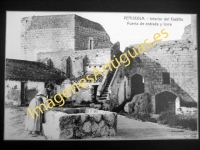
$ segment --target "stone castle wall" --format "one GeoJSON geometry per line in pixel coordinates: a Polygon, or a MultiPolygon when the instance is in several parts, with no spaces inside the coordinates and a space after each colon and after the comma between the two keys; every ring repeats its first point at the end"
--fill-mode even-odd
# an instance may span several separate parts
{"type": "Polygon", "coordinates": [[[22,55],[26,55],[25,59],[34,60],[36,60],[37,53],[39,52],[56,51],[60,50],[64,51],[69,50],[74,50],[75,48],[74,35],[75,37],[74,27],[75,29],[74,15],[61,15],[59,16],[36,16],[24,18],[22,19],[21,46],[22,55]]]}
{"type": "MultiPolygon", "coordinates": [[[[197,92],[198,94],[198,90],[197,69],[197,49],[193,46],[191,42],[187,40],[179,40],[177,41],[172,41],[169,43],[162,42],[152,49],[147,50],[145,53],[150,59],[164,68],[166,68],[161,71],[165,72],[163,71],[170,73],[171,83],[171,87],[169,87],[172,92],[176,93],[182,97],[186,101],[190,101],[190,99],[197,101],[198,97],[197,92]]],[[[160,85],[159,81],[161,81],[162,74],[162,72],[158,70],[161,70],[154,67],[151,69],[155,70],[156,78],[158,75],[160,79],[155,81],[154,87],[157,86],[163,90],[164,88],[160,85]]]]}
{"type": "Polygon", "coordinates": [[[92,40],[92,49],[109,48],[111,47],[112,43],[110,42],[110,38],[102,26],[99,24],[83,18],[76,15],[56,15],[52,16],[38,16],[26,17],[21,20],[21,53],[22,57],[26,60],[37,60],[37,53],[41,52],[70,51],[81,50],[85,50],[90,49],[90,40],[92,40]]]}
{"type": "Polygon", "coordinates": [[[198,94],[197,61],[197,47],[193,45],[191,34],[192,30],[190,25],[185,28],[182,40],[178,40],[162,42],[158,43],[153,47],[151,49],[147,49],[143,54],[139,54],[135,59],[131,59],[131,63],[126,69],[125,74],[128,78],[128,87],[126,91],[127,95],[131,95],[131,77],[136,74],[140,74],[144,80],[144,92],[149,92],[152,96],[152,103],[155,103],[155,96],[161,92],[168,91],[172,93],[181,98],[181,104],[185,103],[194,103],[198,102],[198,97],[197,92],[198,94]],[[162,73],[166,72],[170,74],[170,84],[163,84],[163,80],[162,73]]]}
{"type": "Polygon", "coordinates": [[[110,43],[110,38],[108,34],[106,32],[104,28],[99,24],[83,18],[76,15],[75,18],[75,46],[76,50],[85,50],[90,49],[89,40],[93,40],[93,46],[92,50],[93,49],[110,48],[112,45],[111,41],[110,43]]]}
{"type": "Polygon", "coordinates": [[[109,63],[109,62],[111,58],[111,52],[109,48],[106,49],[101,49],[89,50],[79,51],[61,52],[63,51],[57,52],[53,52],[39,53],[38,56],[38,61],[41,62],[45,61],[46,60],[51,59],[53,63],[54,67],[55,67],[63,71],[64,72],[66,72],[66,61],[69,56],[71,59],[71,66],[72,74],[74,77],[78,77],[82,75],[83,71],[83,59],[86,55],[87,58],[88,66],[85,67],[91,68],[103,65],[104,64],[109,63]]]}
{"type": "MultiPolygon", "coordinates": [[[[144,79],[144,92],[147,92],[154,96],[162,92],[167,91],[174,93],[175,95],[180,97],[182,101],[187,102],[192,102],[197,101],[197,77],[195,77],[194,69],[193,69],[191,61],[192,59],[192,55],[186,52],[185,55],[181,55],[177,56],[171,54],[166,51],[166,53],[163,52],[166,50],[161,49],[157,49],[157,51],[155,52],[148,50],[150,54],[142,55],[138,56],[138,59],[132,59],[130,66],[128,66],[125,73],[128,78],[129,78],[127,91],[127,95],[131,95],[131,83],[130,79],[133,75],[138,74],[142,75],[144,79]],[[163,72],[168,72],[170,75],[170,84],[163,84],[163,80],[162,75],[163,72]],[[189,57],[189,63],[185,61],[186,57],[185,56],[189,57]]],[[[179,49],[182,49],[180,48],[172,48],[172,50],[176,49],[177,53],[179,53],[179,49]]]]}
{"type": "Polygon", "coordinates": [[[196,46],[197,46],[197,20],[196,22],[197,18],[197,16],[198,15],[195,14],[191,15],[191,28],[192,28],[191,32],[193,41],[193,45],[196,46]]]}
{"type": "Polygon", "coordinates": [[[184,32],[181,38],[184,39],[190,39],[191,40],[192,39],[191,28],[191,24],[189,25],[184,28],[184,32]]]}

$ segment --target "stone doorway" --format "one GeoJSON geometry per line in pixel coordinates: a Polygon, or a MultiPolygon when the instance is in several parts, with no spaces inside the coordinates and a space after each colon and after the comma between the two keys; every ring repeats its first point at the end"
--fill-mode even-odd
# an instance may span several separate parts
{"type": "Polygon", "coordinates": [[[21,105],[25,105],[26,99],[26,94],[27,82],[21,82],[21,105]]]}
{"type": "Polygon", "coordinates": [[[131,101],[133,97],[137,94],[145,93],[144,92],[144,87],[143,78],[140,74],[136,74],[132,76],[131,79],[131,95],[130,99],[131,101]]]}
{"type": "Polygon", "coordinates": [[[170,92],[166,91],[164,92],[162,92],[158,94],[155,96],[156,106],[156,114],[160,114],[163,111],[169,110],[175,113],[175,101],[177,97],[176,95],[170,92]]]}
{"type": "Polygon", "coordinates": [[[92,100],[95,101],[96,101],[97,93],[97,91],[98,85],[92,85],[92,90],[93,88],[92,93],[92,100]]]}

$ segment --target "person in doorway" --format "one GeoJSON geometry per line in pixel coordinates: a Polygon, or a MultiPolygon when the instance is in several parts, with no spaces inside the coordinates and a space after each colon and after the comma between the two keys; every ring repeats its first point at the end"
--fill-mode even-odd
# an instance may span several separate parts
{"type": "MultiPolygon", "coordinates": [[[[34,115],[34,119],[32,118],[28,112],[27,111],[27,115],[25,125],[25,130],[29,131],[29,134],[32,134],[32,137],[35,137],[42,133],[42,125],[44,118],[44,114],[46,110],[42,108],[44,113],[42,114],[39,109],[36,110],[38,114],[38,116],[37,117],[35,113],[33,113],[34,115]]],[[[46,103],[47,95],[49,99],[51,93],[54,89],[54,85],[52,83],[48,83],[50,84],[47,84],[46,88],[43,89],[39,91],[36,95],[30,102],[29,107],[31,111],[36,107],[40,105],[42,103],[44,103],[46,106],[47,102],[46,103]]]]}

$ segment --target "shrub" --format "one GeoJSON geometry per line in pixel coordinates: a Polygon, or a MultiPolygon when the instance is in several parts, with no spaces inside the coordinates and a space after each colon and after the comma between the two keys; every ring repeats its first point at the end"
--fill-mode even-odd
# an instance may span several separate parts
{"type": "Polygon", "coordinates": [[[133,117],[137,119],[139,119],[143,121],[149,121],[150,119],[150,115],[151,114],[142,112],[140,113],[133,114],[133,117]]]}
{"type": "Polygon", "coordinates": [[[149,121],[155,123],[157,123],[157,120],[154,118],[149,118],[148,122],[149,121]]]}
{"type": "Polygon", "coordinates": [[[178,115],[178,119],[177,124],[178,126],[182,126],[184,128],[193,130],[197,130],[197,116],[195,115],[178,115]]]}
{"type": "Polygon", "coordinates": [[[159,121],[163,124],[169,124],[169,121],[173,118],[174,118],[175,113],[168,110],[164,112],[161,112],[161,113],[158,118],[159,121]]]}
{"type": "Polygon", "coordinates": [[[171,127],[179,127],[192,130],[197,130],[197,116],[196,114],[190,115],[181,115],[183,114],[176,115],[175,113],[168,110],[169,111],[161,112],[161,113],[159,117],[158,118],[159,122],[162,124],[167,124],[171,127]]]}

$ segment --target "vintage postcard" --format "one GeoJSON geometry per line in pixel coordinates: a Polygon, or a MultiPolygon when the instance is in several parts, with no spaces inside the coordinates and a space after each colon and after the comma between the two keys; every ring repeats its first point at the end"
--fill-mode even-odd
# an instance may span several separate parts
{"type": "Polygon", "coordinates": [[[198,139],[198,95],[197,18],[196,14],[149,13],[79,12],[69,12],[7,11],[6,16],[6,56],[5,63],[4,140],[154,140],[177,139],[198,139]]]}

